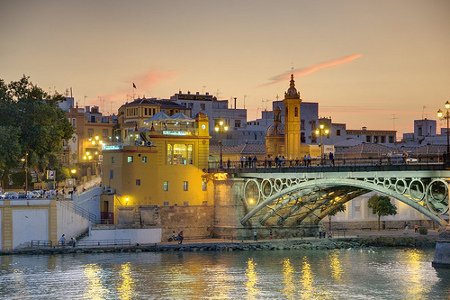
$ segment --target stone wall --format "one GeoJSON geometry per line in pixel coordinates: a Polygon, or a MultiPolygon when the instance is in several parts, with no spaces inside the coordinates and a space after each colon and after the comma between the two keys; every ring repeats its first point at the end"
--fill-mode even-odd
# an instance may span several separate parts
{"type": "Polygon", "coordinates": [[[167,206],[159,207],[160,225],[162,229],[162,240],[165,241],[171,236],[173,231],[177,234],[181,231],[183,231],[185,239],[198,239],[211,237],[213,231],[214,207],[205,205],[203,206],[167,206]]]}

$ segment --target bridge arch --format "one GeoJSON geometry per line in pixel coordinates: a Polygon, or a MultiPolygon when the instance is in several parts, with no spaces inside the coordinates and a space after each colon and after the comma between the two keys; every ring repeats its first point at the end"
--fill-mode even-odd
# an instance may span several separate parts
{"type": "MultiPolygon", "coordinates": [[[[399,193],[397,188],[394,190],[390,189],[389,186],[384,184],[380,185],[373,182],[362,180],[347,178],[342,178],[338,179],[334,178],[317,178],[317,179],[299,182],[299,181],[294,185],[285,188],[258,202],[241,220],[241,224],[245,224],[257,213],[273,202],[294,192],[306,189],[324,188],[348,186],[356,188],[363,189],[370,191],[375,191],[394,198],[417,210],[418,211],[431,219],[444,226],[448,224],[446,221],[435,213],[433,213],[432,209],[427,209],[427,207],[420,205],[418,199],[411,199],[404,195],[399,193]]],[[[347,202],[353,200],[353,198],[346,201],[347,202]]],[[[427,204],[428,208],[430,208],[428,202],[427,204]]],[[[255,181],[254,179],[248,179],[250,180],[255,181]]],[[[445,192],[448,196],[448,191],[445,192]]]]}

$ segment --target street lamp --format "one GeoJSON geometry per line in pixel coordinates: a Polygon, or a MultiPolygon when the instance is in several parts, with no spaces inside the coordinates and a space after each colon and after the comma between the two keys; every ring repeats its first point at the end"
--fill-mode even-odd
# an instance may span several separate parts
{"type": "Polygon", "coordinates": [[[329,129],[324,127],[326,126],[323,124],[321,124],[320,123],[319,128],[318,127],[315,131],[316,136],[318,136],[320,137],[321,153],[321,165],[325,164],[324,163],[324,153],[323,136],[330,134],[329,133],[329,129]]]}
{"type": "Polygon", "coordinates": [[[220,159],[219,166],[222,170],[223,166],[223,145],[222,141],[221,134],[227,132],[229,128],[228,125],[225,124],[223,120],[221,120],[216,124],[215,129],[214,127],[216,133],[218,133],[219,137],[220,155],[220,159]]]}
{"type": "Polygon", "coordinates": [[[450,105],[449,101],[446,101],[445,106],[446,111],[444,115],[444,113],[440,108],[437,113],[438,118],[447,120],[446,121],[446,130],[447,142],[446,161],[444,162],[447,162],[449,153],[450,153],[450,147],[449,132],[449,128],[450,110],[450,105]]]}
{"type": "Polygon", "coordinates": [[[24,162],[25,162],[25,194],[27,194],[28,190],[28,152],[25,153],[25,158],[22,158],[21,161],[24,162]]]}

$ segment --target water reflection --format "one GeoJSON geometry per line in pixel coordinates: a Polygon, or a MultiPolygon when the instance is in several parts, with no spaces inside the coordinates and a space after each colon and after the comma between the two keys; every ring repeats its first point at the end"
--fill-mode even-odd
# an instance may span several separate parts
{"type": "Polygon", "coordinates": [[[132,299],[134,283],[133,276],[132,278],[130,268],[130,264],[129,262],[122,265],[120,270],[119,273],[122,279],[122,281],[119,287],[118,286],[119,297],[120,299],[127,300],[132,299]]]}
{"type": "Polygon", "coordinates": [[[330,255],[330,263],[331,273],[334,280],[339,283],[341,282],[343,270],[342,271],[342,266],[340,260],[340,256],[338,252],[337,251],[333,251],[330,255]]]}
{"type": "Polygon", "coordinates": [[[284,286],[283,293],[286,297],[288,299],[295,299],[295,294],[294,273],[294,269],[289,258],[285,258],[283,262],[283,270],[284,286]]]}
{"type": "Polygon", "coordinates": [[[406,251],[406,258],[407,262],[406,267],[405,274],[404,274],[407,278],[409,282],[408,286],[405,291],[410,297],[407,298],[421,299],[425,298],[426,287],[424,284],[424,280],[421,266],[422,266],[423,257],[423,253],[416,249],[411,249],[406,251]]]}
{"type": "Polygon", "coordinates": [[[300,282],[302,283],[302,288],[301,295],[303,299],[311,299],[313,296],[313,276],[311,268],[311,264],[308,262],[308,258],[307,257],[303,257],[302,267],[301,274],[300,282]]]}
{"type": "Polygon", "coordinates": [[[106,299],[107,290],[104,288],[100,279],[102,274],[102,270],[95,264],[87,264],[84,269],[84,273],[88,280],[85,292],[85,298],[97,300],[102,299],[106,299]]]}
{"type": "Polygon", "coordinates": [[[253,260],[253,258],[249,258],[247,262],[246,274],[247,278],[246,286],[247,292],[247,299],[256,299],[258,295],[258,290],[256,286],[258,279],[257,274],[255,268],[256,268],[256,264],[253,260]]]}

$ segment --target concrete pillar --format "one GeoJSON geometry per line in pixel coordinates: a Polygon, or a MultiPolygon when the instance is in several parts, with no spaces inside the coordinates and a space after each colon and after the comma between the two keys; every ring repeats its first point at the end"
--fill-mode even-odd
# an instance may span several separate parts
{"type": "Polygon", "coordinates": [[[2,216],[2,236],[3,240],[2,245],[3,251],[5,251],[12,250],[13,240],[12,219],[12,211],[9,200],[5,200],[4,202],[4,206],[2,216]]]}
{"type": "MultiPolygon", "coordinates": [[[[432,264],[433,267],[440,268],[450,268],[450,222],[443,232],[439,234],[439,239],[436,243],[435,255],[432,264]]],[[[450,209],[450,198],[448,194],[448,204],[450,209]]],[[[448,184],[448,191],[450,191],[450,187],[448,184]]],[[[449,182],[446,183],[449,184],[449,182]]]]}

